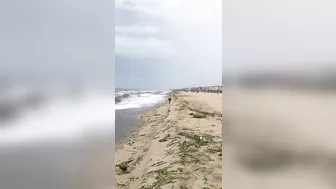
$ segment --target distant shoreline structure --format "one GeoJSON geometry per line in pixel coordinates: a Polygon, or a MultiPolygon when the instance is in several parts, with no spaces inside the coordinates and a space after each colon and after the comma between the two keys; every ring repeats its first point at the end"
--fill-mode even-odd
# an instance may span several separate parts
{"type": "Polygon", "coordinates": [[[175,89],[174,91],[178,91],[191,92],[201,92],[218,93],[222,93],[222,87],[221,85],[217,85],[215,86],[211,86],[195,87],[183,88],[179,89],[175,89]]]}
{"type": "Polygon", "coordinates": [[[336,90],[336,70],[331,70],[323,71],[315,70],[317,71],[303,72],[294,72],[296,71],[288,72],[272,71],[266,72],[255,72],[247,73],[239,75],[234,78],[233,77],[229,78],[230,77],[223,78],[223,84],[226,86],[235,85],[233,86],[252,87],[258,88],[267,87],[271,87],[293,89],[299,89],[330,90],[336,90]]]}

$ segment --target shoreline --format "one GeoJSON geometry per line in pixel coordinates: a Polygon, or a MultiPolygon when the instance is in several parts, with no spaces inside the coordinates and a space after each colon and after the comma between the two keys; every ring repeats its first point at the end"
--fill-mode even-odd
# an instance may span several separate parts
{"type": "Polygon", "coordinates": [[[203,188],[221,188],[221,181],[222,175],[221,171],[222,163],[221,152],[222,140],[221,95],[210,93],[171,92],[172,100],[171,104],[165,101],[143,112],[138,120],[138,124],[131,133],[130,133],[117,144],[115,150],[116,178],[117,188],[173,188],[203,188]]]}
{"type": "Polygon", "coordinates": [[[127,109],[120,110],[116,110],[116,126],[115,130],[116,130],[115,138],[115,142],[116,146],[124,142],[124,140],[128,140],[127,139],[131,133],[132,132],[138,128],[139,124],[139,118],[143,113],[143,112],[147,111],[148,107],[147,108],[127,109]]]}
{"type": "MultiPolygon", "coordinates": [[[[128,114],[125,119],[127,121],[125,122],[130,121],[134,123],[132,124],[136,124],[132,127],[133,128],[121,135],[119,140],[116,139],[119,137],[115,137],[116,147],[124,145],[130,138],[132,133],[136,132],[139,128],[141,120],[141,117],[147,112],[152,111],[157,108],[169,102],[165,99],[165,100],[161,102],[151,106],[148,106],[130,109],[126,109],[116,110],[116,112],[120,112],[122,114],[128,114]],[[130,119],[129,114],[133,114],[132,113],[134,114],[130,116],[136,116],[130,119]]],[[[116,121],[120,118],[119,116],[116,116],[116,121]]],[[[116,128],[121,126],[117,126],[118,125],[117,122],[116,123],[116,128]]],[[[172,93],[170,93],[166,95],[168,96],[172,93]]],[[[127,126],[130,123],[126,123],[127,126]]]]}
{"type": "MultiPolygon", "coordinates": [[[[141,120],[144,114],[146,114],[146,112],[150,112],[153,111],[161,106],[162,106],[167,103],[166,101],[162,103],[160,103],[151,107],[141,108],[138,109],[143,109],[138,111],[142,113],[137,114],[136,121],[137,122],[133,129],[122,137],[119,141],[116,141],[116,145],[115,149],[117,149],[129,142],[131,138],[132,134],[133,133],[137,132],[139,129],[141,124],[141,120]]],[[[120,111],[126,111],[124,110],[117,110],[120,111]]],[[[127,109],[126,110],[127,112],[127,109]]]]}

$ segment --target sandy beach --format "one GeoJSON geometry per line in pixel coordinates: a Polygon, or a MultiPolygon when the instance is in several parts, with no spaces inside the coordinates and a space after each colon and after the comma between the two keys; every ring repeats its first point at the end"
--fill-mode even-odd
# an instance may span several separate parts
{"type": "Polygon", "coordinates": [[[335,112],[336,102],[335,93],[328,92],[291,90],[267,88],[263,89],[229,88],[223,91],[224,117],[224,129],[225,136],[223,144],[223,188],[253,189],[267,188],[278,189],[289,188],[324,189],[335,188],[335,157],[336,151],[335,128],[335,112]]]}
{"type": "Polygon", "coordinates": [[[171,104],[166,102],[154,108],[143,113],[139,119],[139,126],[121,143],[116,148],[115,156],[116,170],[116,188],[168,188],[221,188],[222,184],[222,94],[208,93],[174,92],[170,94],[172,98],[171,104]]]}

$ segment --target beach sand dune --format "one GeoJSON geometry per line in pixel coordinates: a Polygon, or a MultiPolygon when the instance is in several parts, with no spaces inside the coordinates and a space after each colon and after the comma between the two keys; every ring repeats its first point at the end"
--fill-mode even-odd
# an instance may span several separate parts
{"type": "Polygon", "coordinates": [[[168,188],[221,188],[222,182],[222,94],[203,93],[174,92],[170,94],[173,100],[171,104],[165,103],[155,108],[144,113],[140,118],[140,123],[138,128],[130,134],[129,138],[116,147],[116,178],[117,188],[168,188]]]}

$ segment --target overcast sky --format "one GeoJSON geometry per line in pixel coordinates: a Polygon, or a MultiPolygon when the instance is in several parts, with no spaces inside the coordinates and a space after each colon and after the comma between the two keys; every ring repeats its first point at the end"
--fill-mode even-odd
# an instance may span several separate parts
{"type": "Polygon", "coordinates": [[[18,79],[34,78],[40,81],[61,80],[66,82],[79,81],[114,83],[114,1],[76,0],[58,0],[54,1],[50,0],[10,0],[10,1],[0,1],[0,51],[1,55],[0,70],[0,78],[9,76],[18,79]]]}
{"type": "Polygon", "coordinates": [[[335,65],[336,21],[336,3],[332,0],[227,0],[223,1],[219,0],[130,0],[100,1],[86,0],[12,0],[0,2],[0,76],[33,77],[43,80],[51,79],[68,81],[73,80],[100,80],[115,83],[120,87],[141,88],[171,88],[188,86],[217,84],[221,83],[222,69],[225,75],[241,71],[262,68],[277,69],[291,67],[307,68],[311,65],[326,64],[335,65]]]}
{"type": "Polygon", "coordinates": [[[250,1],[245,0],[224,0],[223,5],[223,76],[230,74],[249,70],[264,69],[273,69],[277,70],[288,69],[306,69],[315,68],[319,65],[328,65],[335,66],[336,60],[336,55],[335,51],[336,43],[336,2],[332,0],[257,0],[250,1]]]}
{"type": "Polygon", "coordinates": [[[198,0],[115,0],[116,20],[115,30],[116,60],[116,84],[118,87],[160,89],[208,85],[216,85],[221,84],[222,72],[222,7],[221,0],[212,0],[210,1],[198,0]]]}

